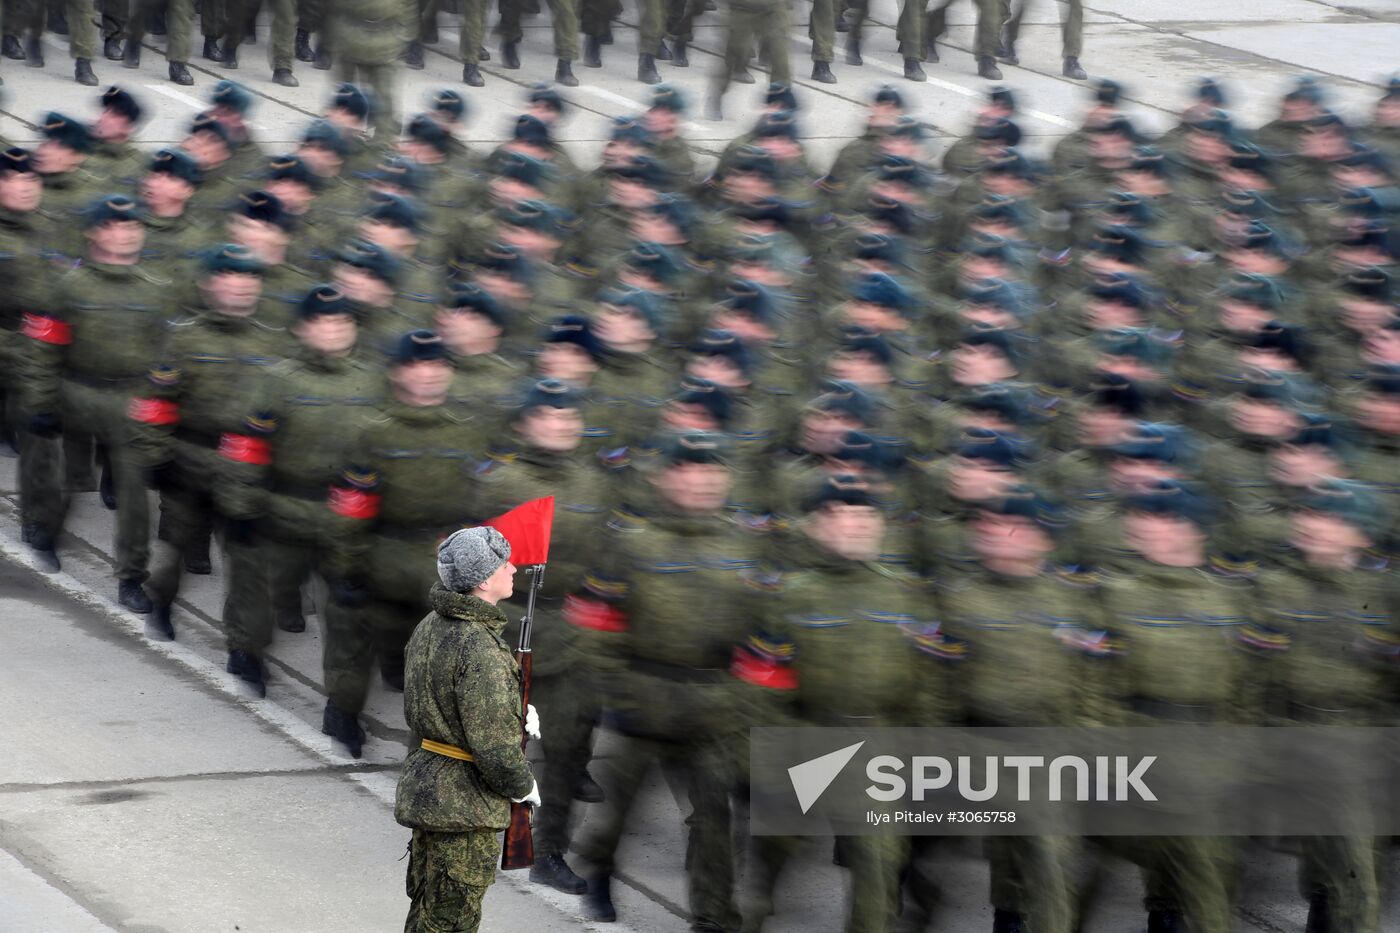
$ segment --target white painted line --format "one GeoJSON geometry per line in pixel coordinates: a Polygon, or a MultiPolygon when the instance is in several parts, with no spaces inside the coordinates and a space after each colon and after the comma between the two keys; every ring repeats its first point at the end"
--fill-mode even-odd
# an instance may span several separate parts
{"type": "MultiPolygon", "coordinates": [[[[203,101],[175,89],[167,84],[146,84],[142,85],[147,89],[185,104],[198,112],[208,111],[210,105],[207,101],[203,101]]],[[[266,132],[268,128],[261,124],[248,121],[249,126],[260,131],[266,132]]]]}
{"type": "MultiPolygon", "coordinates": [[[[577,89],[564,89],[567,91],[578,90],[621,105],[636,113],[641,113],[648,109],[648,104],[632,99],[599,86],[581,83],[577,89]]],[[[708,127],[685,120],[682,125],[689,132],[703,132],[714,127],[708,127]]]]}

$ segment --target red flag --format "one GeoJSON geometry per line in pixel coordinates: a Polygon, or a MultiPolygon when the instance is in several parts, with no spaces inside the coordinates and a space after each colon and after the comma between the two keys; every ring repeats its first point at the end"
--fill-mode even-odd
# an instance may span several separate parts
{"type": "Polygon", "coordinates": [[[518,567],[547,564],[554,511],[554,497],[550,496],[527,502],[504,514],[488,520],[482,524],[495,528],[507,539],[511,546],[510,562],[518,567]]]}

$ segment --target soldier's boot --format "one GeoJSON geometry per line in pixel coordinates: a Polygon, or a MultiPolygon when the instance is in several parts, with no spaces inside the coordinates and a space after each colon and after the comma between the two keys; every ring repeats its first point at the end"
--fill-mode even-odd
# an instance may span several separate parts
{"type": "Polygon", "coordinates": [[[366,734],[354,715],[348,713],[328,701],[323,714],[322,733],[329,736],[345,745],[351,757],[357,759],[362,756],[362,746],[366,734]]]}
{"type": "Polygon", "coordinates": [[[672,61],[673,55],[671,50],[664,39],[659,41],[657,54],[655,56],[655,60],[666,62],[672,61]]]}
{"type": "Polygon", "coordinates": [[[846,63],[852,65],[859,66],[863,65],[863,58],[861,52],[861,43],[859,39],[854,36],[850,36],[847,41],[846,48],[846,63]]]}
{"type": "Polygon", "coordinates": [[[940,63],[940,57],[936,47],[936,41],[932,39],[925,39],[922,44],[922,58],[924,62],[933,63],[940,63]]]}
{"type": "Polygon", "coordinates": [[[585,919],[597,922],[615,922],[617,918],[616,910],[611,897],[610,888],[610,874],[599,874],[587,880],[587,888],[582,899],[582,913],[585,919]]]}
{"type": "Polygon", "coordinates": [[[529,870],[529,878],[532,882],[545,885],[567,894],[577,895],[585,893],[588,889],[588,883],[571,869],[560,854],[538,856],[529,870]]]}
{"type": "Polygon", "coordinates": [[[1024,933],[1025,928],[1020,913],[999,909],[995,909],[993,927],[993,933],[1024,933]]]}
{"type": "Polygon", "coordinates": [[[45,62],[41,41],[36,37],[32,37],[26,40],[25,47],[25,63],[27,67],[36,68],[44,68],[45,62]]]}
{"type": "Polygon", "coordinates": [[[1168,910],[1151,910],[1148,916],[1148,933],[1179,933],[1182,929],[1180,922],[1180,916],[1176,911],[1168,910]]]}
{"type": "Polygon", "coordinates": [[[300,610],[285,610],[277,614],[277,627],[282,631],[290,633],[303,633],[306,628],[306,622],[300,610]]]}
{"type": "Polygon", "coordinates": [[[190,553],[184,559],[184,572],[196,575],[208,575],[212,573],[212,563],[210,551],[210,542],[208,537],[202,537],[201,541],[196,542],[190,553]]]}
{"type": "Polygon", "coordinates": [[[520,61],[518,55],[518,42],[503,42],[501,46],[501,61],[502,67],[512,70],[516,70],[520,68],[520,61]]]}
{"type": "Polygon", "coordinates": [[[147,636],[155,640],[166,641],[175,641],[175,632],[172,620],[172,607],[167,605],[153,607],[147,619],[146,630],[147,636]]]}
{"type": "MultiPolygon", "coordinates": [[[[128,38],[122,58],[123,67],[131,69],[139,68],[141,61],[141,45],[133,40],[128,38]]],[[[109,484],[108,470],[103,471],[103,481],[109,484]]],[[[103,503],[105,507],[107,501],[104,488],[103,503]]]]}
{"type": "Polygon", "coordinates": [[[491,56],[489,52],[483,45],[478,48],[477,59],[479,61],[491,61],[491,56]]]}
{"type": "MultiPolygon", "coordinates": [[[[117,507],[117,499],[114,486],[113,472],[109,462],[104,461],[101,468],[99,483],[99,496],[104,508],[113,512],[117,507]]],[[[127,65],[127,67],[139,67],[139,46],[138,48],[136,65],[127,65]]]]}
{"type": "Polygon", "coordinates": [[[614,39],[610,22],[609,22],[600,38],[601,43],[604,45],[611,45],[614,43],[614,39]]]}
{"type": "Polygon", "coordinates": [[[1070,57],[1064,59],[1062,71],[1063,76],[1076,80],[1087,80],[1087,74],[1081,66],[1077,57],[1070,57]]]}
{"type": "Polygon", "coordinates": [[[205,59],[213,62],[220,63],[224,61],[224,54],[217,40],[211,37],[206,37],[203,44],[202,55],[205,59]]]}
{"type": "Polygon", "coordinates": [[[290,69],[284,68],[274,69],[272,80],[273,82],[281,86],[288,87],[299,87],[299,81],[290,69]]]}
{"type": "Polygon", "coordinates": [[[583,53],[583,66],[591,68],[602,68],[601,42],[599,37],[590,35],[585,37],[583,53]]]}
{"type": "Polygon", "coordinates": [[[577,87],[579,83],[578,79],[573,74],[570,61],[562,59],[557,60],[554,82],[562,86],[569,87],[577,87]]]}
{"type": "Polygon", "coordinates": [[[166,36],[168,33],[168,26],[165,11],[162,9],[157,9],[151,16],[149,22],[149,34],[156,36],[166,36]]]}
{"type": "Polygon", "coordinates": [[[850,28],[848,23],[845,18],[843,9],[837,9],[834,18],[834,28],[837,33],[848,33],[850,28]]]}
{"type": "Polygon", "coordinates": [[[1313,893],[1310,898],[1308,915],[1304,933],[1332,933],[1329,914],[1329,904],[1326,892],[1319,891],[1313,893]]]}
{"type": "Polygon", "coordinates": [[[317,47],[314,58],[313,67],[317,70],[331,70],[333,63],[333,57],[329,49],[323,43],[317,47]]]}
{"type": "Polygon", "coordinates": [[[85,58],[75,59],[74,75],[76,83],[86,86],[96,86],[99,82],[92,68],[91,61],[85,58]]]}
{"type": "Polygon", "coordinates": [[[1002,80],[1002,74],[996,65],[995,59],[989,56],[983,56],[978,58],[978,75],[985,79],[998,81],[1002,80]]]}
{"type": "Polygon", "coordinates": [[[315,57],[310,44],[310,34],[308,30],[302,29],[297,29],[295,40],[295,56],[298,61],[309,63],[313,61],[315,57]]]}
{"type": "Polygon", "coordinates": [[[25,60],[25,53],[18,39],[15,35],[6,34],[0,41],[0,53],[6,58],[14,60],[25,60]]]}
{"type": "Polygon", "coordinates": [[[604,801],[605,797],[603,789],[585,769],[574,790],[573,798],[578,801],[588,803],[600,803],[604,801]]]}
{"type": "Polygon", "coordinates": [[[120,36],[114,35],[104,39],[103,47],[104,57],[109,60],[116,61],[122,61],[124,54],[123,44],[120,36]]]}
{"type": "Polygon", "coordinates": [[[904,77],[908,80],[916,82],[927,82],[927,76],[922,67],[918,59],[912,58],[904,58],[904,77]]]}
{"type": "Polygon", "coordinates": [[[424,69],[423,47],[422,43],[416,40],[409,43],[404,56],[404,63],[406,67],[412,70],[420,70],[424,69]]]}
{"type": "Polygon", "coordinates": [[[684,41],[677,39],[674,43],[672,50],[673,54],[672,63],[673,67],[683,68],[689,67],[688,52],[687,45],[684,41]]]}
{"type": "Polygon", "coordinates": [[[222,50],[223,58],[222,64],[225,68],[235,70],[239,68],[238,48],[233,47],[227,47],[222,50]]]}
{"type": "Polygon", "coordinates": [[[169,80],[173,83],[184,86],[192,86],[194,82],[193,78],[189,71],[186,63],[180,62],[169,62],[168,71],[169,80]]]}
{"type": "Polygon", "coordinates": [[[24,537],[25,542],[30,546],[35,563],[42,572],[49,573],[55,573],[61,570],[61,564],[56,554],[53,534],[41,531],[37,526],[30,525],[25,529],[28,533],[24,537]]]}
{"type": "Polygon", "coordinates": [[[831,84],[837,84],[837,79],[831,70],[829,62],[817,61],[813,63],[811,79],[822,83],[831,84]]]}
{"type": "Polygon", "coordinates": [[[1015,43],[1010,37],[1009,30],[1004,26],[999,37],[996,57],[1003,62],[1017,66],[1020,62],[1015,49],[1015,43]]]}
{"type": "Polygon", "coordinates": [[[153,607],[140,582],[135,580],[119,580],[118,601],[120,605],[137,614],[147,614],[152,612],[153,607]]]}
{"type": "Polygon", "coordinates": [[[649,54],[643,53],[639,55],[637,79],[644,84],[652,85],[660,83],[660,77],[655,66],[655,57],[649,54]]]}
{"type": "Polygon", "coordinates": [[[239,649],[235,649],[230,651],[226,664],[226,671],[237,676],[250,687],[255,694],[260,697],[265,697],[266,689],[262,662],[257,655],[239,649]]]}
{"type": "Polygon", "coordinates": [[[482,87],[484,84],[484,80],[481,75],[479,67],[476,63],[467,63],[464,67],[462,81],[466,84],[473,87],[482,87]]]}

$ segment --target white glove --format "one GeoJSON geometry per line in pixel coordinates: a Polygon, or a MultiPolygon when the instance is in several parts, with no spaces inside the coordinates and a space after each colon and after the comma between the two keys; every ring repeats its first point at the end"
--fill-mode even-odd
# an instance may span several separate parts
{"type": "Polygon", "coordinates": [[[538,807],[542,804],[537,781],[533,781],[530,791],[527,795],[521,798],[511,798],[514,803],[522,803],[532,807],[538,807]]]}
{"type": "Polygon", "coordinates": [[[540,727],[538,714],[533,704],[527,704],[525,720],[525,731],[528,736],[537,740],[541,739],[540,727]]]}

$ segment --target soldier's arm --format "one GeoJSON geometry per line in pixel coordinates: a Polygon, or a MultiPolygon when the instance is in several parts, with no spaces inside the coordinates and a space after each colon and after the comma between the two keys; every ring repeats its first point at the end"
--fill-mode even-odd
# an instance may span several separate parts
{"type": "Polygon", "coordinates": [[[530,793],[534,779],[522,748],[523,722],[519,684],[509,665],[507,653],[483,634],[481,638],[469,641],[458,673],[456,694],[457,710],[475,766],[490,789],[504,797],[518,799],[530,793]]]}
{"type": "Polygon", "coordinates": [[[127,415],[131,425],[129,445],[135,453],[137,462],[146,469],[153,470],[169,463],[173,455],[174,431],[180,420],[180,403],[183,376],[179,336],[167,329],[164,344],[156,354],[156,362],[148,369],[145,381],[134,393],[128,405],[127,415]]]}
{"type": "Polygon", "coordinates": [[[624,668],[630,655],[631,565],[634,539],[644,534],[642,519],[623,510],[615,510],[608,521],[595,562],[585,574],[576,592],[565,599],[563,618],[579,632],[581,643],[593,662],[605,670],[618,671],[624,668]]]}
{"type": "MultiPolygon", "coordinates": [[[[1058,572],[1076,576],[1074,584],[1082,589],[1078,604],[1079,623],[1066,646],[1075,653],[1076,667],[1080,674],[1076,683],[1076,706],[1072,712],[1076,724],[1095,726],[1121,725],[1124,719],[1122,699],[1132,693],[1120,658],[1129,647],[1112,617],[1111,604],[1098,575],[1074,569],[1066,569],[1058,572]]],[[[1132,586],[1133,582],[1120,580],[1111,585],[1132,586]]]]}
{"type": "Polygon", "coordinates": [[[265,380],[258,398],[244,414],[239,430],[221,433],[219,448],[219,474],[212,486],[215,503],[221,513],[229,518],[242,521],[254,519],[263,513],[273,457],[273,440],[280,425],[269,382],[265,380]]]}
{"type": "Polygon", "coordinates": [[[67,350],[74,338],[71,291],[66,278],[60,282],[53,299],[47,306],[24,310],[21,319],[21,334],[24,342],[18,357],[18,367],[25,409],[30,415],[57,415],[59,404],[59,388],[67,350]]]}
{"type": "Polygon", "coordinates": [[[369,425],[363,424],[356,427],[356,441],[349,448],[353,451],[328,491],[326,515],[326,539],[329,543],[326,572],[329,579],[338,582],[353,581],[363,564],[369,547],[368,536],[378,515],[381,495],[379,467],[372,453],[368,435],[369,425]]]}

